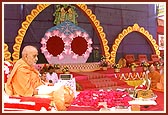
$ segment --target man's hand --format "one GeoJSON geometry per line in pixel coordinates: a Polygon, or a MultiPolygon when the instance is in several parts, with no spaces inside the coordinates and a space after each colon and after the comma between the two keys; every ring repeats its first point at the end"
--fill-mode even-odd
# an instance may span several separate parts
{"type": "Polygon", "coordinates": [[[33,95],[38,95],[38,89],[35,89],[33,93],[33,95]]]}

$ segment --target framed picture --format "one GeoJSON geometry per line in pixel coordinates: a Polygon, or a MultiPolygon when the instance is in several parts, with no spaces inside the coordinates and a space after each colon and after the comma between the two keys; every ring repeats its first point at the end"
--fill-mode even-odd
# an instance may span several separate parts
{"type": "Polygon", "coordinates": [[[164,50],[164,41],[165,43],[164,39],[164,35],[158,35],[158,40],[159,50],[164,50]]]}

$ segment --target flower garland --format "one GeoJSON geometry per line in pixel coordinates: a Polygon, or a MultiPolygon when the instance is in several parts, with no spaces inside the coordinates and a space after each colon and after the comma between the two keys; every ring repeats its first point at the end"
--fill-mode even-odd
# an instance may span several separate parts
{"type": "Polygon", "coordinates": [[[134,80],[138,79],[141,80],[145,78],[146,74],[147,73],[143,72],[141,73],[127,73],[123,74],[125,73],[120,74],[119,72],[119,74],[115,74],[115,77],[120,79],[121,80],[134,80]]]}
{"type": "Polygon", "coordinates": [[[13,66],[13,64],[7,61],[4,61],[4,83],[6,83],[11,70],[12,70],[13,66]]]}
{"type": "Polygon", "coordinates": [[[86,90],[88,91],[83,91],[78,94],[76,98],[72,104],[80,106],[92,106],[96,108],[100,108],[104,107],[99,105],[99,102],[105,102],[107,103],[107,107],[110,108],[121,105],[124,106],[129,106],[129,103],[127,103],[133,99],[130,97],[128,92],[124,91],[118,91],[110,90],[106,91],[102,90],[97,91],[93,90],[86,90]]]}

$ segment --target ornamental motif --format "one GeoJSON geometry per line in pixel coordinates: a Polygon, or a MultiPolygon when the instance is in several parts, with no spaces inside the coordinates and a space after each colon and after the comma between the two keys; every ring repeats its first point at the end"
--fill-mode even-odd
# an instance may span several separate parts
{"type": "Polygon", "coordinates": [[[109,63],[115,63],[116,53],[119,46],[121,42],[127,34],[131,33],[132,32],[136,31],[146,36],[146,38],[151,45],[153,49],[158,56],[160,55],[160,50],[159,52],[158,45],[157,46],[156,41],[150,33],[149,35],[149,32],[142,27],[139,27],[139,25],[135,23],[132,27],[130,26],[128,26],[126,30],[125,28],[118,36],[115,40],[115,42],[112,46],[111,51],[111,57],[109,61],[111,62],[109,63]]]}
{"type": "Polygon", "coordinates": [[[66,21],[60,24],[61,25],[55,26],[53,27],[48,30],[47,31],[44,36],[41,40],[42,48],[41,46],[41,51],[45,56],[48,62],[51,63],[85,63],[87,60],[89,56],[89,55],[92,51],[92,46],[91,48],[92,41],[87,32],[81,28],[68,21],[66,21]]]}
{"type": "Polygon", "coordinates": [[[72,22],[77,25],[77,19],[75,19],[79,16],[78,15],[75,10],[75,7],[71,5],[66,4],[62,4],[60,5],[56,5],[56,9],[53,15],[54,16],[55,16],[54,24],[58,25],[59,24],[60,24],[65,21],[67,21],[67,20],[72,22]]]}

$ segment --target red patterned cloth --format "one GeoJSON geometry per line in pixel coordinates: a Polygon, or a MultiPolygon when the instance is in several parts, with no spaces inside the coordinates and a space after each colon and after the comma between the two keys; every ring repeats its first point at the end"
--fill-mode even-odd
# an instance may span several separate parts
{"type": "Polygon", "coordinates": [[[11,69],[12,71],[13,65],[13,63],[6,61],[4,61],[4,83],[6,83],[8,78],[8,74],[9,76],[11,69]]]}
{"type": "Polygon", "coordinates": [[[18,101],[14,102],[12,102],[8,101],[10,102],[5,102],[4,105],[4,111],[8,111],[15,110],[15,111],[18,110],[16,111],[21,110],[31,110],[40,111],[43,106],[47,111],[51,110],[50,105],[50,100],[49,98],[45,98],[29,97],[9,97],[10,100],[14,99],[14,100],[18,99],[18,101]]]}

